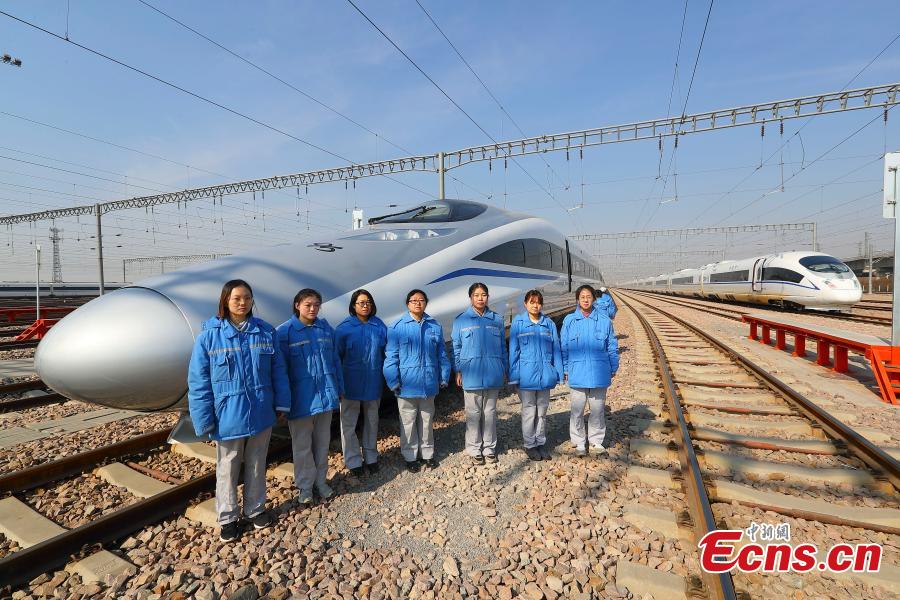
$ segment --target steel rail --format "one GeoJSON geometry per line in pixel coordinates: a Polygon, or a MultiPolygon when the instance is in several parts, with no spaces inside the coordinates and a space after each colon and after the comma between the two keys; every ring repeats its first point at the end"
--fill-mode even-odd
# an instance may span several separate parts
{"type": "Polygon", "coordinates": [[[18,341],[12,340],[14,341],[0,341],[0,351],[8,350],[36,348],[40,340],[32,340],[18,341]]]}
{"type": "Polygon", "coordinates": [[[38,379],[36,380],[22,381],[8,384],[0,385],[0,395],[2,395],[24,391],[28,391],[36,389],[42,389],[46,388],[46,384],[42,380],[38,379]]]}
{"type": "Polygon", "coordinates": [[[12,493],[25,491],[81,473],[87,469],[108,460],[142,452],[164,445],[172,429],[168,428],[148,433],[132,438],[50,462],[38,465],[0,476],[0,493],[12,493]]]}
{"type": "MultiPolygon", "coordinates": [[[[214,490],[215,484],[215,471],[194,479],[106,515],[33,546],[20,550],[0,559],[0,582],[8,586],[20,585],[43,573],[50,571],[69,562],[71,556],[80,554],[85,547],[110,543],[125,537],[148,525],[165,519],[186,509],[198,495],[214,490]]],[[[270,447],[268,459],[274,458],[290,448],[290,442],[284,442],[270,447]]]]}
{"type": "Polygon", "coordinates": [[[637,299],[632,299],[661,313],[697,335],[722,352],[756,376],[771,389],[786,399],[807,418],[816,423],[831,437],[844,443],[851,453],[870,467],[877,478],[883,477],[896,489],[900,489],[900,463],[866,438],[794,389],[770,373],[723,342],[677,316],[658,307],[654,307],[637,299]]]}
{"type": "MultiPolygon", "coordinates": [[[[620,296],[621,301],[637,316],[651,341],[670,414],[675,420],[674,424],[679,433],[675,438],[681,469],[681,477],[693,522],[693,531],[697,542],[709,532],[718,530],[703,478],[703,474],[693,446],[687,422],[679,400],[675,382],[666,354],[658,337],[646,318],[620,296]]],[[[704,571],[702,577],[709,597],[715,600],[737,598],[731,573],[712,574],[704,571]]]]}
{"type": "Polygon", "coordinates": [[[53,404],[62,403],[70,399],[58,393],[51,393],[45,395],[28,398],[24,398],[0,402],[0,413],[22,410],[53,404]]]}

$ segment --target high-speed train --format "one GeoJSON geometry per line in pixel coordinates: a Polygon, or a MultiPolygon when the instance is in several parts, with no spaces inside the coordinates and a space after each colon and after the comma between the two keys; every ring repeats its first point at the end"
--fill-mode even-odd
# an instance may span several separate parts
{"type": "Polygon", "coordinates": [[[826,254],[815,252],[793,251],[738,260],[724,261],[710,264],[697,269],[686,269],[672,273],[625,283],[621,287],[702,298],[772,305],[788,308],[833,311],[847,310],[861,299],[862,291],[859,282],[851,269],[839,260],[826,254]]]}
{"type": "Polygon", "coordinates": [[[598,285],[603,281],[598,264],[546,220],[470,201],[435,200],[409,210],[370,219],[369,226],[318,243],[286,244],[197,264],[139,282],[90,301],[60,321],[39,344],[35,356],[35,369],[49,387],[69,398],[115,407],[150,411],[186,408],[187,402],[187,369],[194,342],[204,320],[215,314],[222,285],[229,279],[240,278],[249,282],[254,292],[254,314],[276,326],[291,317],[292,299],[299,289],[309,287],[318,290],[324,299],[320,315],[335,326],[346,317],[351,293],[360,287],[370,290],[377,301],[379,317],[388,324],[406,312],[405,295],[413,287],[425,290],[430,299],[426,312],[440,321],[449,340],[453,319],[469,305],[467,289],[475,280],[489,285],[491,308],[508,319],[522,310],[523,293],[532,287],[543,290],[546,313],[575,305],[571,292],[583,283],[598,285]]]}

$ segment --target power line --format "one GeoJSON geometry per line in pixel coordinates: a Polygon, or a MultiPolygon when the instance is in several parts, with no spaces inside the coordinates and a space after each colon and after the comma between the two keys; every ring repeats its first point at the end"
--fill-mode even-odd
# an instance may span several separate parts
{"type": "Polygon", "coordinates": [[[682,116],[686,115],[686,110],[691,92],[694,79],[698,66],[701,53],[713,6],[715,0],[710,0],[710,4],[709,8],[697,53],[694,66],[692,72],[682,111],[682,116]]]}

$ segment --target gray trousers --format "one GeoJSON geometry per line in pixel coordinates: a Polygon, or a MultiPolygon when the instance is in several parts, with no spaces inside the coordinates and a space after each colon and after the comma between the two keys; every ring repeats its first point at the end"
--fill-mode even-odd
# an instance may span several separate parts
{"type": "Polygon", "coordinates": [[[272,429],[269,428],[253,436],[249,437],[216,442],[217,459],[216,464],[216,502],[217,520],[220,525],[225,525],[239,520],[241,513],[238,503],[237,490],[241,464],[244,464],[243,512],[248,518],[252,518],[265,510],[266,496],[266,458],[272,429]]]}
{"type": "Polygon", "coordinates": [[[570,420],[570,441],[576,448],[585,448],[586,438],[584,416],[585,404],[589,405],[590,411],[587,426],[587,441],[595,448],[601,447],[606,433],[605,410],[605,403],[607,388],[570,388],[571,411],[570,420]]]}
{"type": "Polygon", "coordinates": [[[420,398],[405,398],[397,397],[401,428],[400,435],[400,446],[402,455],[408,463],[417,460],[417,454],[421,453],[421,459],[426,460],[432,458],[434,451],[433,417],[435,412],[434,405],[434,396],[420,398]]]}
{"type": "Polygon", "coordinates": [[[472,456],[495,455],[497,442],[496,427],[496,406],[499,393],[499,389],[487,389],[483,390],[464,391],[466,426],[465,440],[467,453],[472,456]]]}
{"type": "Polygon", "coordinates": [[[315,483],[326,483],[332,410],[315,415],[296,419],[292,419],[288,421],[292,442],[295,486],[301,490],[312,490],[315,483]]]}
{"type": "Polygon", "coordinates": [[[525,449],[538,447],[546,444],[545,425],[545,418],[550,404],[550,390],[524,390],[520,388],[518,392],[521,402],[522,435],[525,449]]]}
{"type": "Polygon", "coordinates": [[[376,463],[378,459],[377,442],[380,400],[359,401],[343,399],[340,404],[341,438],[345,465],[350,469],[362,466],[364,460],[366,464],[376,463]],[[356,425],[361,410],[363,415],[362,451],[356,432],[356,425]]]}

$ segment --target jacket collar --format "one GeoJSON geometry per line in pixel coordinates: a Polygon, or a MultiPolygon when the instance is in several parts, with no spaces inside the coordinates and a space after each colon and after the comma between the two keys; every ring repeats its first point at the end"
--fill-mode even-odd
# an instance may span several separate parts
{"type": "MultiPolygon", "coordinates": [[[[218,319],[219,323],[219,326],[226,337],[233,338],[241,333],[231,322],[228,318],[218,319]]],[[[256,318],[251,316],[252,317],[248,317],[248,323],[246,329],[242,332],[247,333],[257,333],[260,329],[256,318]]]]}
{"type": "Polygon", "coordinates": [[[310,325],[305,325],[296,315],[292,315],[290,320],[291,326],[294,330],[301,331],[308,327],[315,327],[322,328],[321,320],[322,321],[319,317],[310,325]]]}
{"type": "MultiPolygon", "coordinates": [[[[417,323],[416,319],[413,317],[409,311],[408,311],[401,317],[400,322],[406,323],[410,322],[417,323]]],[[[432,321],[434,320],[429,314],[424,312],[422,322],[432,321]]]]}
{"type": "Polygon", "coordinates": [[[597,320],[599,317],[599,310],[592,305],[592,310],[590,314],[586,316],[584,315],[581,307],[577,306],[574,314],[576,319],[580,320],[583,319],[590,319],[597,320]]]}
{"type": "Polygon", "coordinates": [[[540,315],[540,320],[536,323],[532,322],[530,317],[527,311],[519,314],[514,318],[519,321],[520,321],[527,326],[544,326],[550,318],[542,313],[540,315]]]}
{"type": "Polygon", "coordinates": [[[375,316],[370,316],[367,322],[364,322],[355,315],[350,315],[342,322],[351,326],[362,326],[370,324],[377,324],[381,321],[375,316]]]}
{"type": "Polygon", "coordinates": [[[475,310],[473,306],[470,305],[464,314],[470,317],[477,318],[486,318],[491,319],[495,313],[488,307],[486,307],[483,315],[479,315],[475,310]]]}

